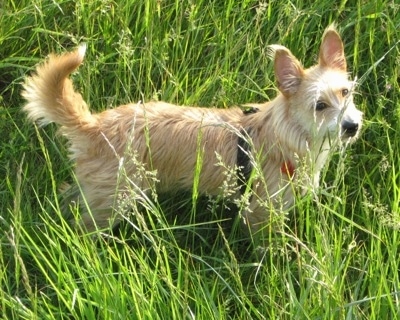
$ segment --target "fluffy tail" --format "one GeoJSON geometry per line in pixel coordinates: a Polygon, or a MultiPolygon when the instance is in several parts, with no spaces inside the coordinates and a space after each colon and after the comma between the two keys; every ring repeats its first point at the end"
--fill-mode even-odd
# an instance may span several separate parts
{"type": "Polygon", "coordinates": [[[81,45],[75,51],[63,54],[59,56],[53,55],[43,64],[37,68],[36,74],[26,79],[23,88],[22,96],[27,100],[27,104],[23,108],[31,121],[39,121],[40,125],[45,125],[51,122],[54,122],[68,128],[77,128],[83,124],[87,124],[93,121],[93,117],[89,111],[88,107],[80,94],[74,91],[72,82],[68,77],[83,61],[86,49],[86,45],[81,45]]]}

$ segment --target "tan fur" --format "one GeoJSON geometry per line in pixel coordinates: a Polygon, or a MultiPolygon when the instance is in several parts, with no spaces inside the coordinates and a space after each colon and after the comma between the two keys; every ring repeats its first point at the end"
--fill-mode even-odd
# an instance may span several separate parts
{"type": "Polygon", "coordinates": [[[324,33],[317,65],[308,69],[304,68],[288,49],[282,46],[271,46],[271,54],[274,58],[275,72],[280,93],[274,100],[257,106],[261,111],[246,115],[238,108],[223,109],[177,106],[163,102],[134,103],[95,114],[91,113],[79,93],[74,91],[69,74],[82,63],[85,49],[82,45],[76,51],[59,56],[51,55],[47,62],[37,68],[36,75],[26,79],[23,95],[27,101],[24,109],[32,121],[40,120],[43,124],[55,122],[61,125],[61,130],[70,142],[71,157],[76,163],[76,175],[92,214],[86,213],[81,217],[88,230],[109,225],[116,194],[123,193],[129,182],[144,190],[150,186],[144,175],[138,177],[138,163],[142,163],[147,170],[157,170],[157,190],[164,191],[184,189],[189,190],[193,187],[194,175],[200,149],[202,163],[199,181],[200,193],[219,194],[226,177],[226,168],[235,168],[238,154],[238,133],[244,129],[248,133],[253,157],[258,159],[262,176],[253,181],[252,187],[254,194],[245,213],[245,220],[254,231],[268,221],[270,209],[286,210],[292,206],[296,187],[301,194],[310,186],[317,187],[320,172],[326,161],[329,151],[339,140],[348,141],[357,138],[363,115],[355,108],[352,98],[353,83],[348,80],[342,41],[332,25],[324,33]],[[118,178],[122,168],[131,180],[118,178]],[[288,166],[293,166],[296,171],[285,170],[288,166]],[[327,105],[316,111],[316,106],[324,106],[321,101],[327,105]],[[224,164],[219,166],[218,155],[224,164]]]}

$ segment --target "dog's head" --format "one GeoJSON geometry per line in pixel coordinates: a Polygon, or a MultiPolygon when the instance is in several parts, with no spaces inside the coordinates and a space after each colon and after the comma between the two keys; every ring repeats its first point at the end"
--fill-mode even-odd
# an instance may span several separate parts
{"type": "Polygon", "coordinates": [[[334,27],[330,26],[325,31],[320,49],[318,64],[308,69],[304,69],[301,64],[289,50],[282,46],[271,46],[275,62],[274,66],[279,90],[285,98],[287,111],[287,117],[315,140],[323,140],[327,138],[334,140],[339,138],[343,141],[352,141],[356,139],[360,130],[362,122],[362,114],[355,106],[353,101],[354,83],[348,79],[347,68],[342,41],[334,27]]]}

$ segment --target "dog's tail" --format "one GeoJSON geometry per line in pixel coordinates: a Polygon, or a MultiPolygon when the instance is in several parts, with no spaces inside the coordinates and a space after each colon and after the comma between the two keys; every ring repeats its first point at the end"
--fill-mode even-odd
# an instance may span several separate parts
{"type": "Polygon", "coordinates": [[[74,90],[72,82],[68,77],[83,61],[86,49],[86,45],[81,45],[75,51],[63,54],[59,56],[53,55],[43,64],[37,67],[36,74],[26,79],[23,88],[22,96],[27,100],[27,104],[22,108],[27,112],[28,118],[34,121],[39,121],[40,125],[45,125],[51,122],[54,122],[68,128],[76,128],[82,125],[91,123],[94,119],[81,95],[74,90]]]}

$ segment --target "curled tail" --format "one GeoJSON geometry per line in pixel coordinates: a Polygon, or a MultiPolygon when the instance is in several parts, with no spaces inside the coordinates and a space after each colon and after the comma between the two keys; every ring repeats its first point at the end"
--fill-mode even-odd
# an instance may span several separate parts
{"type": "Polygon", "coordinates": [[[85,123],[90,123],[94,118],[91,114],[87,105],[80,94],[74,91],[72,82],[68,76],[82,63],[86,49],[86,45],[81,45],[75,51],[63,54],[59,56],[53,55],[43,64],[37,67],[35,75],[27,78],[23,86],[22,96],[26,99],[27,102],[23,109],[27,114],[29,119],[36,121],[43,125],[53,122],[69,128],[77,128],[85,123]]]}

